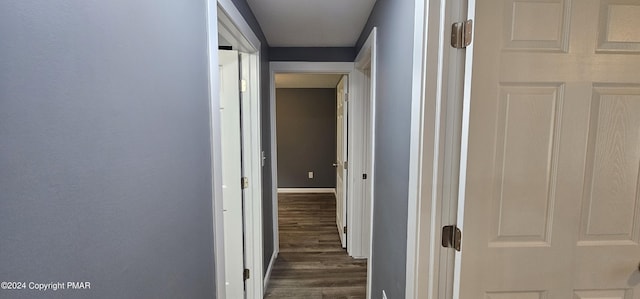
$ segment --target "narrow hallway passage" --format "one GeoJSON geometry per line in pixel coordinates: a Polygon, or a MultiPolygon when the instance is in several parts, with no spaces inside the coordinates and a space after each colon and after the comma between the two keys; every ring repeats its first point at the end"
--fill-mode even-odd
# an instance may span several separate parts
{"type": "Polygon", "coordinates": [[[335,195],[328,194],[279,194],[278,199],[280,251],[272,272],[265,298],[365,298],[366,292],[366,286],[367,264],[366,260],[354,259],[348,256],[345,250],[341,247],[336,225],[335,195]]]}

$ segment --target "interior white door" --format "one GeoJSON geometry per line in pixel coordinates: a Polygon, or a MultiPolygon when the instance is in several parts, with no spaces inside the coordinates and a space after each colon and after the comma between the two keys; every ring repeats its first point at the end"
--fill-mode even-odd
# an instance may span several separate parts
{"type": "Polygon", "coordinates": [[[454,298],[521,299],[563,298],[586,299],[640,299],[640,99],[640,1],[634,0],[477,0],[476,4],[475,29],[469,117],[468,157],[463,216],[463,238],[454,298]]]}
{"type": "Polygon", "coordinates": [[[336,167],[336,220],[341,242],[343,248],[346,248],[346,239],[347,201],[347,158],[347,112],[348,107],[346,99],[346,94],[348,90],[348,78],[345,74],[337,85],[336,108],[337,113],[336,134],[337,138],[336,143],[336,157],[337,161],[335,165],[336,167]]]}
{"type": "Polygon", "coordinates": [[[219,50],[220,86],[220,106],[222,149],[222,167],[223,201],[225,265],[226,293],[227,298],[244,298],[244,285],[243,272],[244,268],[243,251],[243,220],[242,187],[241,183],[242,171],[241,157],[242,151],[241,145],[240,98],[239,81],[240,83],[239,55],[237,51],[225,50],[219,50]]]}

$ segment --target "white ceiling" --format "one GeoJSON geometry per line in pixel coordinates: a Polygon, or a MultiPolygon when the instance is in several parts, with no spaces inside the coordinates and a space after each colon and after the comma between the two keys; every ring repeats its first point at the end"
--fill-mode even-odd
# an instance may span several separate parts
{"type": "Polygon", "coordinates": [[[336,74],[275,74],[275,82],[276,88],[335,88],[342,75],[336,74]]]}
{"type": "Polygon", "coordinates": [[[247,1],[256,17],[271,47],[353,47],[365,25],[376,0],[249,0],[247,1]]]}

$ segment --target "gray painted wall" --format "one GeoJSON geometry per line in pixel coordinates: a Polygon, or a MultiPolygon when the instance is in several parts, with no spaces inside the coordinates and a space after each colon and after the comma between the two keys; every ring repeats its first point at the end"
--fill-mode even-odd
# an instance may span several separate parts
{"type": "Polygon", "coordinates": [[[378,0],[357,44],[359,50],[375,25],[378,29],[377,57],[376,123],[374,208],[372,271],[372,298],[380,298],[383,289],[387,292],[388,298],[405,298],[405,286],[407,214],[409,164],[411,91],[412,59],[414,12],[414,1],[378,0]]]}
{"type": "Polygon", "coordinates": [[[278,183],[280,188],[335,188],[336,178],[336,171],[332,165],[336,159],[336,89],[318,88],[278,88],[276,92],[276,109],[278,160],[278,183]],[[314,171],[314,179],[308,179],[308,171],[314,171]]]}
{"type": "Polygon", "coordinates": [[[298,61],[321,62],[353,62],[356,55],[355,48],[351,47],[274,47],[270,49],[270,61],[298,61]]]}
{"type": "Polygon", "coordinates": [[[211,298],[215,297],[213,244],[207,40],[205,1],[166,0],[160,4],[156,1],[4,0],[0,4],[0,179],[0,281],[50,282],[91,281],[91,289],[81,291],[63,290],[42,292],[0,290],[1,298],[211,298]]]}
{"type": "Polygon", "coordinates": [[[265,153],[266,160],[262,170],[263,224],[263,270],[265,274],[274,251],[274,233],[272,228],[274,222],[272,210],[273,209],[272,188],[271,149],[271,126],[270,83],[269,59],[270,49],[265,37],[258,22],[247,3],[246,0],[232,0],[234,4],[238,9],[251,28],[261,41],[261,72],[260,76],[261,80],[261,137],[262,149],[265,153]]]}

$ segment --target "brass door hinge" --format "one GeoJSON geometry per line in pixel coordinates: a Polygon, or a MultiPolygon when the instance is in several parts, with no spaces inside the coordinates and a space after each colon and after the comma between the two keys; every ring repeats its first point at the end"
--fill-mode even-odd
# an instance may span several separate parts
{"type": "Polygon", "coordinates": [[[452,24],[451,37],[451,46],[457,49],[463,49],[470,45],[472,41],[473,25],[473,20],[467,20],[467,21],[455,23],[452,24]]]}
{"type": "Polygon", "coordinates": [[[249,181],[248,177],[242,177],[241,179],[241,183],[242,189],[247,189],[249,186],[249,181]]]}
{"type": "Polygon", "coordinates": [[[457,251],[461,251],[461,246],[462,232],[457,226],[453,225],[449,225],[442,228],[442,246],[446,248],[453,248],[457,251]]]}
{"type": "Polygon", "coordinates": [[[244,269],[243,272],[243,276],[244,280],[248,280],[250,277],[250,270],[248,269],[244,269]]]}

